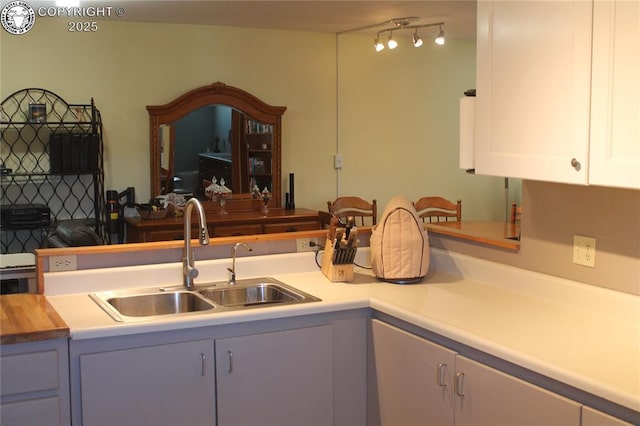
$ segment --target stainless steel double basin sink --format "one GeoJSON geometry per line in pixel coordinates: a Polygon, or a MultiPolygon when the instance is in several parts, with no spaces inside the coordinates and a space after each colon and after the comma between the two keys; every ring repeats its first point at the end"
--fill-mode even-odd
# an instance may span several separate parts
{"type": "Polygon", "coordinates": [[[288,305],[314,302],[320,299],[290,286],[270,277],[240,280],[234,285],[230,285],[225,282],[198,285],[195,291],[187,291],[183,287],[149,288],[99,292],[90,294],[91,298],[116,321],[124,322],[137,321],[165,315],[190,315],[203,313],[235,311],[263,307],[288,305]]]}

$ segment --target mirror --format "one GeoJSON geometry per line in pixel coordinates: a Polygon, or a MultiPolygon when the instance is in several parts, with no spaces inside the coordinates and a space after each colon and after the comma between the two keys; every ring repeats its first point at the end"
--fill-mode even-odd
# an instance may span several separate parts
{"type": "Polygon", "coordinates": [[[192,193],[196,196],[204,196],[204,180],[224,179],[226,185],[235,193],[249,193],[253,181],[261,190],[266,186],[272,194],[271,206],[282,207],[281,178],[281,118],[287,107],[269,105],[247,92],[220,82],[192,90],[165,105],[147,106],[150,120],[151,168],[151,197],[173,192],[192,193]]]}

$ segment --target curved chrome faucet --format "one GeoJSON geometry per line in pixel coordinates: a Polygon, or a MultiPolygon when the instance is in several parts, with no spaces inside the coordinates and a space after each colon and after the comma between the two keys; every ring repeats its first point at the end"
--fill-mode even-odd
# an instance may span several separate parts
{"type": "Polygon", "coordinates": [[[228,285],[235,285],[236,283],[235,263],[236,259],[237,247],[242,246],[248,250],[248,251],[252,251],[252,248],[245,243],[236,243],[233,247],[231,251],[232,259],[232,266],[231,268],[227,268],[230,274],[229,275],[228,285]]]}
{"type": "Polygon", "coordinates": [[[194,254],[191,245],[191,218],[193,206],[195,207],[198,214],[199,222],[198,236],[201,245],[209,245],[209,238],[204,210],[198,199],[194,198],[190,198],[185,204],[184,215],[184,241],[183,256],[182,260],[183,264],[183,285],[189,290],[194,290],[194,280],[198,275],[198,271],[195,267],[194,254]]]}

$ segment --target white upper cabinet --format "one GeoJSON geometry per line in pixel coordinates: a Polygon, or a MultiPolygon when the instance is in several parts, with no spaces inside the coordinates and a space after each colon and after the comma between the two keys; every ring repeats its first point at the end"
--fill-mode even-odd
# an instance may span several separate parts
{"type": "Polygon", "coordinates": [[[589,183],[600,185],[630,188],[640,188],[640,1],[603,1],[599,0],[594,2],[594,11],[591,130],[589,169],[589,183]]]}
{"type": "Polygon", "coordinates": [[[515,1],[478,2],[476,130],[476,172],[482,174],[586,184],[588,155],[592,4],[583,0],[555,2],[515,1]],[[576,167],[571,165],[573,158],[580,164],[576,167]]]}
{"type": "Polygon", "coordinates": [[[576,0],[555,2],[525,1],[478,1],[476,128],[476,173],[577,184],[595,184],[636,188],[640,187],[638,123],[639,74],[638,67],[638,2],[621,1],[617,2],[576,0]]]}

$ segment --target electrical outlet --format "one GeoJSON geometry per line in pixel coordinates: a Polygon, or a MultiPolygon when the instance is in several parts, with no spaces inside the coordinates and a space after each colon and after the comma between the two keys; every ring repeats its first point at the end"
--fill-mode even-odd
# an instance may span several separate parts
{"type": "Polygon", "coordinates": [[[596,242],[595,238],[587,237],[578,235],[574,235],[573,256],[573,263],[594,268],[595,266],[596,242]]]}
{"type": "Polygon", "coordinates": [[[68,271],[77,270],[77,260],[76,255],[66,255],[62,256],[49,256],[49,271],[51,272],[68,271]]]}
{"type": "Polygon", "coordinates": [[[308,252],[317,250],[317,246],[318,242],[316,238],[300,238],[296,240],[297,246],[297,252],[308,252]]]}

